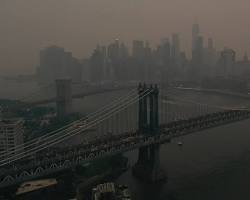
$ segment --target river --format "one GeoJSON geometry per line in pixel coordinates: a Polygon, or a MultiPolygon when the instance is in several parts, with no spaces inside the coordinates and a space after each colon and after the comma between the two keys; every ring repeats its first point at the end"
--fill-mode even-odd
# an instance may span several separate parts
{"type": "MultiPolygon", "coordinates": [[[[247,120],[203,131],[174,140],[170,144],[162,145],[160,155],[162,169],[168,174],[168,180],[166,183],[153,185],[144,183],[132,177],[130,169],[116,180],[116,182],[128,185],[131,191],[133,199],[138,200],[211,200],[217,200],[225,199],[229,200],[242,199],[250,199],[250,192],[249,188],[250,182],[250,120],[247,120]],[[183,147],[177,145],[177,141],[183,141],[183,147]]],[[[176,92],[177,98],[188,98],[191,100],[212,105],[226,106],[245,105],[249,103],[246,99],[235,98],[211,94],[198,93],[190,91],[176,92]]],[[[116,93],[74,100],[74,109],[86,113],[90,112],[104,105],[112,99],[121,95],[121,91],[116,93]]],[[[18,98],[37,87],[32,84],[20,84],[10,83],[5,85],[2,80],[0,88],[0,98],[18,98]]],[[[137,151],[125,153],[129,158],[130,165],[136,162],[137,156],[137,151]]]]}

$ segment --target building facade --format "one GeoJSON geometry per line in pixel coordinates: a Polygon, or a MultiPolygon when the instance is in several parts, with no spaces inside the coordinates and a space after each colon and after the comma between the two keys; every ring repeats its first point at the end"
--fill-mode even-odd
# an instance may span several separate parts
{"type": "MultiPolygon", "coordinates": [[[[0,122],[0,153],[3,152],[9,153],[15,150],[17,146],[22,145],[23,143],[23,133],[24,135],[23,120],[21,119],[2,119],[0,122]]],[[[22,148],[18,150],[22,151],[22,148]]]]}
{"type": "Polygon", "coordinates": [[[82,74],[82,65],[79,60],[73,57],[71,52],[68,52],[64,50],[64,48],[59,47],[55,46],[51,46],[49,47],[44,49],[40,51],[40,63],[37,69],[37,74],[39,83],[45,84],[54,83],[55,80],[61,78],[71,78],[73,82],[81,82],[82,74]]]}
{"type": "Polygon", "coordinates": [[[219,67],[218,72],[219,70],[219,75],[226,77],[229,77],[233,75],[235,71],[236,56],[236,52],[232,49],[229,49],[225,48],[221,53],[220,59],[219,62],[219,67]]]}

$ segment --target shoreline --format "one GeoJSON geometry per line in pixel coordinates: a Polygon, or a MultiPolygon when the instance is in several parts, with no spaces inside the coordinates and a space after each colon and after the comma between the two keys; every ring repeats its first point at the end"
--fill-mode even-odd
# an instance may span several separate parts
{"type": "Polygon", "coordinates": [[[183,91],[191,91],[199,93],[204,93],[220,95],[233,97],[245,99],[250,99],[250,95],[242,93],[239,93],[227,91],[212,89],[196,88],[192,88],[178,87],[174,87],[174,89],[175,89],[183,91]]]}

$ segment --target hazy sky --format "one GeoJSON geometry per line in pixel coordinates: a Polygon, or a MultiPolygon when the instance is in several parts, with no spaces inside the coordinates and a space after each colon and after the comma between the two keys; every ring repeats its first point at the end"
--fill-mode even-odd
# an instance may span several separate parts
{"type": "Polygon", "coordinates": [[[214,37],[216,48],[222,48],[225,46],[234,48],[239,52],[240,58],[245,51],[250,52],[250,0],[138,0],[0,0],[0,75],[5,74],[16,73],[26,73],[33,72],[38,63],[39,51],[43,47],[54,44],[64,47],[67,50],[72,51],[75,56],[79,58],[88,56],[97,43],[106,44],[116,38],[118,38],[126,43],[130,43],[134,39],[148,39],[153,47],[161,38],[168,37],[172,32],[177,32],[181,33],[182,43],[182,48],[188,50],[191,46],[191,26],[195,19],[200,23],[203,35],[206,37],[214,37]]]}

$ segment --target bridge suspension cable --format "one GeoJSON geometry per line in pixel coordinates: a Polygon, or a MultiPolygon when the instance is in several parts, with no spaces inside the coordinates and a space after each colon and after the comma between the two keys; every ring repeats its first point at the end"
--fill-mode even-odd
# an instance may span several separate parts
{"type": "MultiPolygon", "coordinates": [[[[43,148],[41,149],[37,149],[39,148],[37,147],[33,149],[28,151],[29,154],[27,156],[27,151],[19,154],[11,157],[11,158],[6,159],[1,162],[8,160],[8,162],[3,164],[10,164],[8,163],[13,162],[9,160],[13,158],[14,157],[18,157],[14,160],[18,160],[21,158],[20,155],[21,154],[22,156],[22,158],[33,154],[44,149],[48,148],[48,147],[61,142],[77,134],[79,134],[79,131],[81,132],[82,130],[77,130],[73,132],[73,135],[71,134],[72,132],[68,133],[66,138],[61,138],[60,142],[57,138],[57,141],[50,141],[50,145],[49,143],[44,144],[46,145],[45,147],[43,143],[42,145],[38,146],[43,148]],[[22,155],[25,153],[26,153],[26,155],[22,155]],[[54,143],[51,143],[52,142],[54,143]]],[[[126,105],[121,105],[115,110],[111,112],[113,113],[106,113],[104,116],[106,117],[103,117],[90,123],[90,125],[85,126],[85,127],[84,131],[92,126],[97,124],[101,122],[107,118],[119,112],[137,101],[138,101],[138,99],[137,97],[135,101],[134,99],[129,101],[128,101],[126,105]]],[[[148,95],[150,92],[146,94],[142,97],[142,98],[146,95],[148,95]]],[[[0,166],[4,165],[2,164],[1,164],[0,166]]]]}
{"type": "Polygon", "coordinates": [[[81,125],[81,123],[88,119],[94,118],[101,114],[106,112],[116,106],[130,98],[135,96],[136,93],[137,95],[137,89],[134,89],[124,96],[118,98],[113,101],[107,105],[88,115],[71,123],[56,130],[43,135],[38,138],[35,138],[33,139],[8,150],[9,151],[4,151],[0,153],[0,157],[4,156],[4,157],[15,154],[15,153],[19,152],[25,148],[25,149],[34,146],[32,145],[36,146],[40,143],[43,142],[47,142],[44,140],[49,140],[58,135],[62,135],[65,131],[70,131],[71,128],[74,128],[74,125],[81,125]]]}
{"type": "Polygon", "coordinates": [[[84,129],[80,128],[80,131],[79,128],[66,134],[48,142],[44,144],[42,144],[36,147],[29,150],[10,157],[6,159],[2,160],[0,166],[5,166],[3,165],[9,164],[15,161],[28,156],[32,155],[37,152],[41,151],[48,148],[49,147],[62,142],[80,133],[85,130],[85,131],[95,125],[100,123],[106,119],[123,110],[127,108],[128,106],[137,102],[142,98],[151,93],[153,91],[148,90],[142,97],[130,100],[129,101],[124,103],[124,105],[120,105],[115,109],[110,112],[107,113],[90,123],[86,125],[84,129]]]}
{"type": "Polygon", "coordinates": [[[185,98],[178,98],[176,92],[172,91],[161,90],[161,94],[159,99],[160,101],[159,105],[160,107],[159,114],[160,112],[160,123],[169,123],[173,121],[182,120],[188,119],[188,118],[192,117],[196,117],[213,112],[216,112],[222,110],[228,110],[224,107],[219,106],[206,104],[202,103],[198,103],[195,101],[190,100],[185,98]]]}

